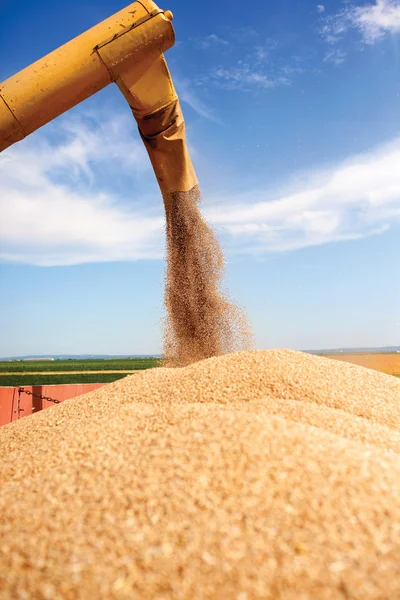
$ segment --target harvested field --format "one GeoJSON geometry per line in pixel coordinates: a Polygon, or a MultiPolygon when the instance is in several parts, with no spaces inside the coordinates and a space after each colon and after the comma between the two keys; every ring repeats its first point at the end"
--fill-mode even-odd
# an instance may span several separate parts
{"type": "Polygon", "coordinates": [[[323,355],[332,359],[344,361],[379,371],[388,374],[400,376],[400,353],[353,353],[341,354],[323,355]]]}
{"type": "Polygon", "coordinates": [[[390,376],[347,363],[296,352],[279,350],[267,352],[245,352],[208,359],[181,369],[160,368],[139,373],[0,429],[2,459],[0,467],[0,599],[190,599],[280,600],[333,599],[392,600],[400,596],[400,381],[390,376]]]}

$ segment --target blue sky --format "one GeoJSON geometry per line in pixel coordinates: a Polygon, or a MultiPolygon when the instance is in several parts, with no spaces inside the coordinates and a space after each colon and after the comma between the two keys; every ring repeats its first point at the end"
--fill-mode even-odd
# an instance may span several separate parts
{"type": "MultiPolygon", "coordinates": [[[[314,3],[308,0],[257,3],[247,13],[242,2],[187,2],[171,0],[161,7],[173,11],[177,44],[165,54],[183,105],[191,154],[203,189],[203,212],[217,232],[227,258],[225,282],[231,297],[247,308],[255,332],[257,348],[283,347],[300,349],[365,346],[400,345],[400,0],[314,3]]],[[[160,352],[164,273],[164,212],[156,182],[128,106],[116,86],[111,86],[0,155],[1,266],[0,356],[64,353],[150,354],[160,352]]],[[[125,5],[111,0],[56,2],[0,1],[0,81],[5,79],[125,5]]]]}

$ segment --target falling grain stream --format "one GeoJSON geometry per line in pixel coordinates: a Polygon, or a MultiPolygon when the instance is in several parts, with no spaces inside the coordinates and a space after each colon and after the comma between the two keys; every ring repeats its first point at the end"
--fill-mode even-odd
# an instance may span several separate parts
{"type": "Polygon", "coordinates": [[[249,349],[252,341],[251,329],[244,310],[232,303],[220,289],[224,263],[223,253],[216,237],[200,213],[199,206],[201,195],[199,187],[197,185],[189,191],[164,194],[164,203],[166,212],[167,264],[165,299],[167,315],[164,333],[164,352],[169,366],[183,366],[199,360],[235,351],[249,349]]]}

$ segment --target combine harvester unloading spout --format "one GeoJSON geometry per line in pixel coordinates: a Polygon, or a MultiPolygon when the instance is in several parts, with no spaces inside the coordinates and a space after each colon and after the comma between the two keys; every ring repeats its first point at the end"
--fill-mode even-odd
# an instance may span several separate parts
{"type": "Polygon", "coordinates": [[[213,356],[249,347],[250,333],[244,313],[228,301],[219,290],[224,261],[222,251],[212,231],[204,221],[198,208],[200,193],[196,176],[187,148],[183,115],[163,53],[175,43],[171,11],[163,11],[151,0],[140,0],[132,4],[18,73],[0,85],[0,152],[113,82],[117,84],[128,103],[137,122],[140,134],[149,155],[164,201],[166,214],[167,264],[165,303],[168,315],[164,332],[164,353],[170,366],[180,366],[213,356]]]}
{"type": "Polygon", "coordinates": [[[135,2],[67,43],[0,84],[0,152],[20,140],[113,82],[117,84],[131,108],[163,194],[192,189],[198,182],[187,150],[183,116],[163,53],[174,44],[175,38],[171,11],[163,11],[151,0],[142,0],[135,2]]]}

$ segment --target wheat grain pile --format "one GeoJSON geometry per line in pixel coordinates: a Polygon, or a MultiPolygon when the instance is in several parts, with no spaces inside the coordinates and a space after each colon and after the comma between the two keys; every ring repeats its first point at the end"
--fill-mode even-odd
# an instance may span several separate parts
{"type": "Polygon", "coordinates": [[[168,366],[183,366],[207,358],[250,348],[252,344],[251,328],[244,310],[234,303],[230,302],[226,294],[220,288],[224,264],[223,252],[215,235],[200,213],[199,206],[201,195],[199,187],[195,186],[187,192],[176,192],[163,195],[166,217],[167,265],[165,288],[165,302],[167,313],[164,328],[164,354],[168,366]]]}
{"type": "Polygon", "coordinates": [[[400,382],[396,378],[353,365],[296,352],[280,350],[239,353],[208,359],[180,369],[155,369],[131,376],[0,429],[0,599],[161,600],[179,599],[286,600],[326,599],[393,600],[400,598],[400,382]]]}

